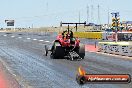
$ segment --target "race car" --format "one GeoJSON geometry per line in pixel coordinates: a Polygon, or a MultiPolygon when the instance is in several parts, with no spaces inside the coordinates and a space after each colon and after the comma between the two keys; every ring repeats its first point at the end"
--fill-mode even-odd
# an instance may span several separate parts
{"type": "Polygon", "coordinates": [[[69,28],[68,30],[64,31],[60,34],[57,36],[56,40],[54,40],[53,44],[51,48],[52,49],[48,49],[47,45],[45,45],[45,54],[47,57],[48,51],[51,51],[51,57],[55,59],[57,59],[62,58],[60,59],[65,58],[72,60],[84,59],[85,53],[85,46],[84,44],[80,44],[80,40],[77,38],[73,36],[73,32],[70,30],[69,32],[69,28]]]}

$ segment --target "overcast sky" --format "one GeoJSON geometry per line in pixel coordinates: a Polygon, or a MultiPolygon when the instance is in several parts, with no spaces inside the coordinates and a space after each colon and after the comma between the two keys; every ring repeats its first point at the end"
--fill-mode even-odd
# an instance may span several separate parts
{"type": "MultiPolygon", "coordinates": [[[[108,8],[110,13],[113,12],[120,12],[120,16],[121,20],[132,20],[132,4],[131,6],[132,1],[130,0],[0,0],[0,27],[6,27],[6,25],[4,22],[4,20],[12,19],[15,20],[16,27],[28,27],[32,25],[32,23],[35,27],[50,26],[59,26],[60,22],[60,21],[67,22],[79,22],[79,11],[80,13],[80,21],[82,22],[87,21],[87,5],[89,8],[89,15],[88,22],[101,23],[108,23],[108,8]],[[98,15],[98,4],[100,7],[100,20],[99,22],[98,15]],[[93,9],[92,7],[93,5],[93,9]],[[92,10],[94,11],[91,11],[92,10]]],[[[111,13],[109,16],[111,17],[111,13]]],[[[111,23],[111,18],[110,21],[111,23]]]]}

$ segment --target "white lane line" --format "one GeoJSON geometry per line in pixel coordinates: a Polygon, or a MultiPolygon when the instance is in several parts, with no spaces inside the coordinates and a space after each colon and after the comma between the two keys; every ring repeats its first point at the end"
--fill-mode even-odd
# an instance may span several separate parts
{"type": "Polygon", "coordinates": [[[15,74],[11,74],[15,76],[17,75],[15,74]]]}
{"type": "Polygon", "coordinates": [[[51,42],[49,41],[44,41],[47,42],[51,42]]]}
{"type": "Polygon", "coordinates": [[[43,40],[38,40],[41,41],[45,41],[43,40]]]}
{"type": "Polygon", "coordinates": [[[19,37],[17,38],[21,38],[23,37],[19,37]]]}
{"type": "Polygon", "coordinates": [[[34,39],[32,40],[36,40],[38,39],[34,39]]]}
{"type": "Polygon", "coordinates": [[[13,38],[16,36],[11,36],[13,38]]]}
{"type": "Polygon", "coordinates": [[[32,38],[27,38],[28,40],[32,38]]]}
{"type": "Polygon", "coordinates": [[[4,35],[2,36],[6,36],[8,35],[4,35]]]}

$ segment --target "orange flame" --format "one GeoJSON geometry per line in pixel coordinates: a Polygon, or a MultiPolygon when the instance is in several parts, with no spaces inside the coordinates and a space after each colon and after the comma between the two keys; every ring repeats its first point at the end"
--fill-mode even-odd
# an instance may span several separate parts
{"type": "Polygon", "coordinates": [[[81,65],[78,69],[79,73],[79,75],[83,76],[87,73],[86,72],[82,67],[81,65]]]}

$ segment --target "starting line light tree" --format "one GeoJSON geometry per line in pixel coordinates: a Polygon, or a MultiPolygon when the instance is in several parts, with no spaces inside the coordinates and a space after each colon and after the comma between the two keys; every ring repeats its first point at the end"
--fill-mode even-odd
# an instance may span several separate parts
{"type": "Polygon", "coordinates": [[[117,32],[120,28],[120,23],[119,12],[115,12],[117,13],[111,13],[113,18],[112,19],[112,29],[117,32]]]}
{"type": "Polygon", "coordinates": [[[116,43],[118,39],[117,36],[118,36],[117,33],[120,28],[119,26],[120,24],[120,20],[119,15],[120,17],[119,12],[114,12],[112,13],[111,13],[113,18],[112,19],[112,28],[114,32],[115,30],[116,37],[116,41],[115,39],[116,43]]]}

